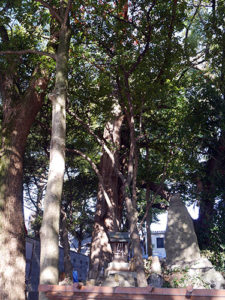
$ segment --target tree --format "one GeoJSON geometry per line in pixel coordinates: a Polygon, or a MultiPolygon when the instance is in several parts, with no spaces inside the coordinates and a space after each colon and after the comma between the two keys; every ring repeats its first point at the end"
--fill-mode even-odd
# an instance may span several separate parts
{"type": "MultiPolygon", "coordinates": [[[[80,175],[82,167],[75,166],[78,154],[91,164],[99,180],[98,196],[92,246],[99,248],[97,255],[92,255],[91,265],[96,275],[107,261],[101,262],[100,257],[110,259],[111,253],[107,237],[108,231],[122,229],[121,212],[125,213],[128,219],[138,274],[138,285],[146,285],[137,226],[138,216],[138,189],[146,188],[146,201],[151,190],[168,200],[170,190],[165,188],[165,181],[169,182],[172,190],[179,190],[191,194],[198,177],[198,184],[203,186],[204,196],[201,202],[198,226],[205,217],[215,210],[215,197],[223,198],[222,186],[224,143],[224,125],[221,120],[224,110],[224,61],[223,5],[221,1],[212,1],[212,12],[202,7],[209,5],[208,1],[200,1],[196,4],[189,1],[139,1],[138,3],[129,1],[86,1],[84,6],[80,2],[35,0],[35,2],[17,2],[14,11],[16,20],[25,27],[24,32],[16,26],[12,30],[14,37],[10,36],[8,15],[9,16],[11,2],[6,2],[2,12],[6,15],[0,28],[1,40],[1,54],[7,55],[1,61],[4,71],[1,80],[2,110],[2,149],[1,197],[3,204],[2,216],[7,217],[8,201],[4,190],[9,193],[9,170],[16,171],[17,159],[10,150],[15,149],[22,158],[28,132],[36,111],[25,118],[25,111],[35,108],[34,104],[27,106],[28,90],[34,93],[37,101],[42,100],[47,91],[48,72],[41,75],[49,66],[49,60],[42,58],[43,67],[36,67],[40,61],[35,54],[46,55],[56,60],[56,67],[51,62],[51,71],[55,77],[53,92],[49,94],[53,109],[51,146],[49,176],[45,201],[45,209],[41,232],[42,243],[41,266],[41,283],[58,283],[58,255],[59,215],[65,159],[65,111],[67,92],[70,96],[67,123],[69,130],[67,134],[68,154],[76,153],[74,161],[68,158],[68,169],[74,169],[80,175]],[[14,136],[15,130],[21,133],[21,119],[30,122],[19,139],[20,134],[14,136]],[[203,164],[199,163],[199,153],[209,155],[208,163],[203,164]],[[202,58],[209,63],[202,69],[198,66],[202,58]],[[54,251],[53,260],[48,251],[49,245],[53,245],[54,251]],[[47,52],[42,51],[46,42],[44,34],[48,36],[47,52]],[[13,118],[16,112],[22,119],[13,118]],[[97,239],[104,235],[105,241],[97,239]],[[198,48],[198,39],[203,43],[198,48]],[[12,57],[12,53],[23,56],[12,57]],[[119,108],[117,114],[112,108],[119,108]],[[35,8],[38,13],[33,17],[35,8]],[[183,28],[187,31],[183,37],[183,28]],[[51,267],[53,272],[47,273],[51,267]]],[[[76,202],[71,200],[65,185],[65,197],[62,204],[66,214],[77,211],[76,202]]],[[[16,228],[22,237],[23,224],[21,214],[19,224],[16,228]]],[[[82,235],[83,222],[76,214],[82,235]]],[[[22,174],[22,159],[19,158],[19,174],[22,174]]],[[[16,207],[21,207],[20,199],[17,193],[16,207]]],[[[21,193],[21,177],[16,188],[21,193]]],[[[85,200],[81,211],[87,212],[85,200]]],[[[40,188],[40,183],[37,176],[33,178],[40,188]]],[[[149,202],[147,207],[154,207],[155,203],[149,202]]],[[[37,151],[35,159],[42,159],[37,151]]],[[[30,186],[26,177],[26,187],[30,186]]],[[[74,223],[74,215],[71,219],[74,223]]]]}
{"type": "Polygon", "coordinates": [[[93,210],[92,205],[88,202],[94,202],[94,198],[96,198],[96,191],[97,185],[96,178],[92,173],[83,171],[77,160],[75,164],[77,169],[79,165],[79,172],[72,169],[74,162],[71,162],[71,156],[72,155],[68,154],[67,159],[67,165],[70,160],[70,170],[67,169],[66,174],[68,178],[64,183],[62,200],[61,207],[61,243],[64,249],[64,269],[67,277],[71,277],[72,273],[72,268],[70,260],[70,255],[69,251],[70,249],[68,233],[78,240],[78,244],[77,253],[81,253],[82,242],[85,238],[90,237],[93,227],[93,210]]]}
{"type": "MultiPolygon", "coordinates": [[[[152,36],[152,28],[157,25],[152,26],[152,19],[155,12],[164,14],[168,7],[157,6],[155,2],[148,6],[144,2],[138,5],[131,6],[130,10],[132,15],[130,20],[127,19],[127,13],[121,13],[121,8],[125,2],[120,2],[117,7],[102,1],[101,6],[92,8],[86,6],[86,14],[91,15],[93,10],[95,14],[89,18],[89,22],[87,22],[88,41],[93,39],[93,35],[98,44],[98,50],[102,55],[102,60],[99,59],[98,52],[93,47],[93,43],[90,43],[90,48],[91,54],[95,57],[93,65],[102,70],[107,72],[111,71],[110,78],[116,97],[125,115],[127,127],[129,128],[129,134],[130,144],[126,170],[120,171],[110,149],[104,141],[98,141],[110,158],[115,169],[122,183],[123,198],[126,199],[126,206],[127,214],[129,219],[131,235],[137,258],[137,268],[140,272],[138,282],[144,284],[142,268],[142,256],[140,248],[140,244],[136,226],[137,221],[136,204],[136,179],[138,166],[137,145],[137,122],[139,118],[140,104],[138,100],[140,88],[139,84],[141,83],[142,94],[147,94],[144,84],[148,84],[145,79],[147,74],[150,69],[142,67],[148,62],[151,67],[157,69],[151,76],[156,78],[154,84],[161,90],[163,85],[166,81],[167,76],[173,76],[175,67],[171,73],[170,69],[172,60],[178,57],[179,51],[172,53],[172,49],[178,46],[178,40],[172,36],[176,28],[182,29],[184,2],[181,5],[178,10],[176,0],[172,6],[168,8],[171,17],[168,22],[168,32],[162,31],[152,36]],[[149,53],[150,45],[154,45],[154,41],[160,41],[166,40],[159,55],[159,60],[155,62],[154,58],[149,53]],[[163,63],[160,64],[160,55],[161,55],[163,63]]],[[[150,103],[146,101],[146,107],[150,103]]],[[[155,87],[151,90],[156,91],[155,87]]],[[[144,99],[149,100],[146,96],[144,99]]]]}
{"type": "MultiPolygon", "coordinates": [[[[17,57],[8,56],[1,60],[1,66],[2,72],[0,80],[0,86],[2,102],[1,143],[0,184],[0,201],[1,205],[0,214],[0,232],[1,248],[0,252],[2,256],[0,267],[0,286],[4,299],[25,299],[25,235],[23,215],[22,181],[23,179],[23,160],[27,137],[31,126],[37,114],[40,109],[46,94],[46,88],[49,78],[49,74],[42,65],[30,63],[25,59],[17,57]],[[30,81],[26,76],[22,78],[18,77],[24,72],[23,67],[27,67],[27,71],[32,73],[30,81]]],[[[18,48],[24,46],[25,38],[20,32],[15,32],[14,36],[10,36],[7,30],[7,25],[1,25],[0,30],[2,45],[6,50],[16,44],[18,48]],[[18,44],[20,39],[22,44],[18,44]]]]}
{"type": "Polygon", "coordinates": [[[198,127],[195,137],[196,148],[198,155],[198,162],[200,157],[201,162],[195,164],[195,169],[192,179],[195,183],[197,187],[197,194],[199,201],[199,217],[195,222],[195,227],[199,243],[201,249],[205,249],[210,247],[213,229],[216,222],[214,216],[218,214],[218,208],[217,201],[223,201],[223,183],[224,143],[224,69],[225,60],[224,51],[225,47],[224,22],[224,14],[223,3],[220,1],[203,1],[202,5],[196,11],[195,17],[190,24],[187,40],[189,46],[195,44],[196,49],[198,49],[202,64],[198,66],[192,65],[191,73],[192,79],[190,82],[191,86],[187,87],[188,98],[192,103],[189,114],[190,116],[189,125],[194,133],[198,127]],[[195,124],[193,127],[193,119],[195,124]]]}
{"type": "MultiPolygon", "coordinates": [[[[49,189],[56,187],[54,191],[56,196],[56,201],[54,202],[54,195],[46,196],[47,202],[49,201],[49,208],[53,202],[57,206],[57,199],[58,201],[58,209],[61,195],[60,180],[62,188],[62,183],[64,171],[65,126],[65,109],[66,91],[67,61],[70,36],[68,17],[71,5],[70,0],[66,6],[62,2],[59,14],[50,6],[46,2],[40,1],[43,5],[47,7],[56,20],[60,23],[61,27],[59,31],[58,41],[59,43],[57,48],[56,57],[52,54],[47,53],[47,55],[56,58],[56,75],[55,90],[50,96],[53,103],[53,128],[51,153],[55,151],[55,154],[51,161],[49,179],[47,190],[47,195],[49,195],[49,189]],[[61,170],[56,170],[55,161],[58,158],[61,163],[61,170]],[[54,186],[57,181],[58,185],[54,186]]],[[[42,237],[43,241],[42,245],[41,268],[41,280],[45,281],[46,268],[45,261],[43,259],[44,239],[47,243],[46,236],[46,225],[50,224],[50,228],[52,228],[52,223],[56,222],[56,228],[59,221],[59,215],[57,219],[57,207],[56,208],[56,212],[55,219],[50,220],[52,214],[47,211],[45,212],[42,228],[42,237]],[[46,214],[50,214],[50,218],[46,221],[46,214]]],[[[20,140],[12,141],[12,147],[18,146],[18,157],[23,156],[26,138],[35,115],[36,111],[34,105],[28,108],[33,112],[30,114],[31,118],[27,117],[28,123],[27,129],[23,131],[24,137],[22,134],[20,140]],[[24,139],[24,143],[20,142],[24,139]],[[34,108],[34,113],[31,109],[34,108]]],[[[27,49],[29,50],[14,51],[10,50],[2,51],[1,54],[19,54],[34,53],[46,55],[46,52],[42,52],[37,50],[27,49]]],[[[3,89],[3,96],[5,103],[9,102],[13,89],[10,95],[6,78],[4,78],[2,85],[5,89],[3,89]]],[[[22,179],[22,166],[21,161],[17,162],[16,152],[10,159],[13,160],[16,168],[20,169],[20,176],[22,179]]],[[[58,236],[52,229],[53,235],[53,244],[56,250],[56,260],[57,262],[58,242],[58,236]],[[54,240],[57,245],[57,247],[54,245],[54,240]]],[[[10,170],[10,160],[8,163],[5,158],[5,164],[2,168],[3,172],[3,180],[5,180],[5,174],[8,167],[10,170]]],[[[6,114],[3,123],[3,129],[7,122],[12,122],[10,113],[9,115],[6,114]]],[[[3,137],[4,144],[3,153],[6,152],[6,146],[8,143],[7,138],[8,132],[6,132],[6,136],[3,137]]],[[[47,280],[58,280],[58,271],[53,272],[52,278],[48,278],[47,280]]],[[[24,234],[22,228],[23,220],[21,217],[20,226],[17,226],[20,235],[24,234]]],[[[21,125],[22,117],[21,118],[12,133],[17,132],[21,125]]],[[[3,181],[2,186],[2,195],[8,183],[3,181]]],[[[36,81],[40,86],[41,90],[43,82],[40,79],[36,81]]],[[[22,190],[22,183],[20,179],[18,190],[22,190]]],[[[20,286],[20,294],[24,284],[21,279],[20,286]]],[[[4,235],[10,228],[3,228],[4,235]]],[[[31,87],[35,88],[39,85],[33,83],[31,87]]],[[[12,202],[9,209],[15,209],[12,202]]],[[[2,35],[2,39],[5,39],[6,31],[2,35]]],[[[8,207],[3,205],[5,211],[7,212],[8,207]]],[[[22,244],[25,245],[24,241],[20,245],[21,251],[22,253],[22,244]]],[[[8,219],[3,219],[3,221],[8,227],[6,220],[8,219]]],[[[22,115],[23,117],[25,111],[22,109],[22,115]]],[[[18,294],[18,299],[23,296],[18,294]]],[[[18,192],[19,195],[22,196],[22,192],[18,192]]],[[[58,264],[53,260],[57,268],[58,264]]],[[[44,294],[39,297],[45,298],[44,294]]],[[[34,90],[29,90],[30,94],[34,90]]],[[[3,238],[3,242],[5,245],[5,241],[3,238]]],[[[25,101],[26,105],[29,103],[25,101]]],[[[20,207],[22,203],[20,200],[20,207]]]]}
{"type": "MultiPolygon", "coordinates": [[[[56,60],[55,85],[53,92],[49,94],[49,98],[52,102],[52,131],[51,136],[50,159],[48,181],[44,204],[44,210],[43,219],[41,227],[41,246],[40,269],[40,284],[57,284],[59,278],[58,269],[58,265],[59,247],[58,249],[59,235],[60,203],[61,199],[65,165],[65,143],[66,121],[66,112],[65,110],[67,94],[68,60],[71,32],[70,27],[69,14],[71,7],[71,1],[69,0],[66,2],[60,1],[60,6],[56,9],[41,1],[42,4],[48,8],[50,13],[58,23],[57,41],[56,60]]],[[[39,298],[41,300],[47,299],[44,293],[40,293],[39,298]]]]}

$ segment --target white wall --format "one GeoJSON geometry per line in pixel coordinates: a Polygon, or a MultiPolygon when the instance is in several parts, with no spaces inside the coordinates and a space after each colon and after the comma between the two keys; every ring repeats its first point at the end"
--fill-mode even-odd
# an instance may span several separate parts
{"type": "Polygon", "coordinates": [[[159,231],[155,232],[151,232],[152,245],[153,249],[153,255],[156,256],[162,257],[165,258],[166,256],[166,252],[164,247],[162,248],[157,248],[157,238],[161,238],[165,239],[165,232],[163,231],[159,231]]]}

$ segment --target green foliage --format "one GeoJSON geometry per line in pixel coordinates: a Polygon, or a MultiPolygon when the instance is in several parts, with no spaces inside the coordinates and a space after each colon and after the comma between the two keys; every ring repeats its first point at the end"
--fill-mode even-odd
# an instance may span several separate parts
{"type": "Polygon", "coordinates": [[[40,238],[40,232],[42,220],[42,215],[37,215],[37,216],[33,218],[30,224],[30,229],[28,233],[29,236],[37,238],[40,238]]]}
{"type": "Polygon", "coordinates": [[[225,209],[225,204],[223,200],[222,200],[217,203],[216,207],[215,212],[211,221],[209,234],[208,232],[206,233],[210,235],[206,237],[210,239],[210,243],[203,251],[202,249],[202,254],[208,258],[212,263],[218,271],[225,272],[225,256],[224,252],[225,248],[225,231],[224,227],[225,209]]]}
{"type": "Polygon", "coordinates": [[[94,218],[94,211],[95,201],[97,193],[97,184],[96,177],[92,173],[83,171],[83,173],[67,172],[69,176],[68,180],[64,181],[64,190],[63,194],[62,205],[67,213],[67,220],[68,228],[69,232],[79,240],[82,240],[87,237],[91,235],[94,218]]]}
{"type": "MultiPolygon", "coordinates": [[[[160,0],[155,3],[143,0],[130,2],[128,18],[124,18],[122,1],[118,6],[112,1],[73,1],[71,11],[71,22],[72,36],[70,48],[69,75],[69,97],[68,106],[102,139],[105,125],[115,117],[113,108],[117,102],[121,105],[123,112],[131,113],[127,97],[127,91],[124,81],[124,72],[129,75],[129,88],[134,112],[136,137],[139,156],[138,184],[148,180],[158,184],[168,182],[171,191],[179,190],[193,201],[201,196],[196,189],[196,177],[200,177],[203,182],[207,181],[206,163],[215,153],[221,133],[225,130],[224,81],[224,5],[222,0],[218,0],[215,12],[208,5],[207,0],[198,8],[188,1],[178,1],[176,14],[173,14],[173,1],[160,0]],[[199,65],[194,61],[198,55],[206,61],[204,66],[199,65]],[[118,88],[118,80],[121,86],[120,94],[118,88]],[[148,149],[150,156],[145,155],[148,149]]],[[[54,52],[58,43],[52,39],[52,35],[57,35],[58,26],[48,11],[38,1],[17,1],[0,1],[0,22],[7,30],[9,41],[4,43],[1,38],[0,50],[16,50],[33,49],[54,52]]],[[[72,230],[81,226],[87,230],[88,219],[93,221],[93,214],[89,206],[91,199],[96,197],[97,182],[89,163],[69,151],[66,156],[67,172],[64,188],[64,195],[62,204],[70,210],[69,222],[72,230]]],[[[50,132],[50,102],[43,108],[30,134],[25,159],[24,185],[26,192],[47,178],[50,132]]],[[[47,89],[51,90],[54,79],[55,62],[51,59],[31,54],[20,57],[0,58],[1,70],[17,69],[15,92],[22,95],[27,88],[36,66],[40,64],[52,73],[52,79],[47,89]]],[[[91,158],[94,163],[99,166],[102,150],[99,144],[73,116],[67,114],[67,148],[80,150],[91,158]]],[[[211,228],[212,250],[220,249],[224,243],[224,233],[222,229],[224,189],[223,169],[224,161],[221,154],[219,166],[212,179],[216,187],[212,199],[219,198],[220,204],[216,206],[211,228]]],[[[124,124],[122,136],[124,147],[121,153],[127,163],[129,140],[128,125],[124,124]]],[[[139,188],[138,207],[141,218],[146,208],[144,192],[139,188]]],[[[51,1],[52,6],[59,7],[59,1],[51,1]]],[[[0,127],[3,118],[1,106],[0,113],[0,127]]],[[[155,203],[163,201],[158,196],[155,203]]],[[[158,211],[152,212],[155,218],[158,211]]],[[[33,197],[34,204],[37,198],[33,197]]]]}
{"type": "Polygon", "coordinates": [[[217,270],[223,274],[224,277],[225,273],[225,251],[224,253],[225,248],[224,245],[219,245],[219,248],[221,249],[211,250],[202,250],[201,253],[204,256],[210,260],[210,261],[216,269],[217,270]]]}
{"type": "Polygon", "coordinates": [[[199,287],[208,289],[210,288],[209,284],[206,283],[197,272],[193,275],[194,274],[189,274],[189,269],[190,268],[187,267],[183,268],[177,268],[172,270],[168,270],[168,269],[163,270],[164,286],[164,287],[171,288],[184,288],[188,286],[192,286],[197,288],[199,287]]]}

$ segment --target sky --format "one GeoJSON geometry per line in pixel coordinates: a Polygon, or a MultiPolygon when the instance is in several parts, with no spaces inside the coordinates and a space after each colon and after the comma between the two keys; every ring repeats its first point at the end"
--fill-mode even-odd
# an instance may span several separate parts
{"type": "MultiPolygon", "coordinates": [[[[166,230],[167,220],[167,212],[162,214],[158,216],[159,222],[155,222],[151,224],[151,231],[164,231],[166,230]]],[[[194,204],[188,207],[187,208],[190,214],[193,219],[197,219],[198,217],[199,208],[194,204]]]]}
{"type": "MultiPolygon", "coordinates": [[[[151,224],[151,231],[164,231],[166,230],[167,220],[167,211],[166,213],[162,213],[159,217],[158,216],[159,222],[155,222],[151,224]]],[[[199,210],[197,206],[193,204],[194,205],[192,205],[188,207],[187,208],[190,214],[193,219],[197,219],[198,218],[198,214],[199,210]]],[[[27,227],[28,223],[28,222],[30,214],[34,212],[28,209],[29,208],[24,207],[25,223],[27,227]]]]}

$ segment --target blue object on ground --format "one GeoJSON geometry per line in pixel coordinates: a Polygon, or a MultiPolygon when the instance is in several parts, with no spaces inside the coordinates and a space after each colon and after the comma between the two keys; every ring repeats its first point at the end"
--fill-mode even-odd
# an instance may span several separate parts
{"type": "Polygon", "coordinates": [[[78,282],[78,274],[76,270],[73,270],[72,275],[73,273],[73,282],[78,282]]]}

